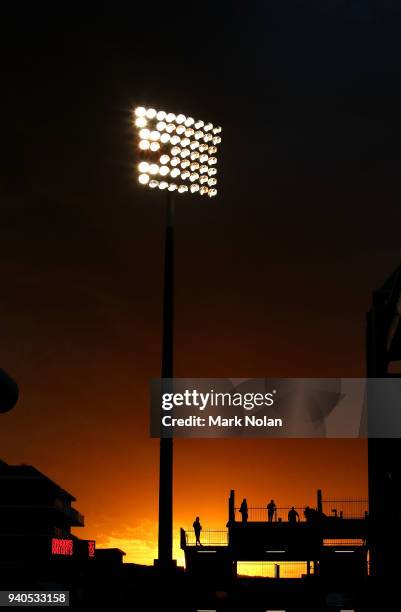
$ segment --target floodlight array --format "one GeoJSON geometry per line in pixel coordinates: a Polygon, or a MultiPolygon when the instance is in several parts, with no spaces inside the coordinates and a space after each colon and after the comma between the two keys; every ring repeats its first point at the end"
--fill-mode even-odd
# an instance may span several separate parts
{"type": "Polygon", "coordinates": [[[133,113],[134,124],[137,130],[138,144],[140,155],[140,160],[137,166],[139,183],[154,189],[173,191],[180,193],[197,193],[211,197],[217,194],[216,169],[218,146],[221,142],[221,127],[180,114],[168,113],[151,108],[137,107],[133,113]]]}

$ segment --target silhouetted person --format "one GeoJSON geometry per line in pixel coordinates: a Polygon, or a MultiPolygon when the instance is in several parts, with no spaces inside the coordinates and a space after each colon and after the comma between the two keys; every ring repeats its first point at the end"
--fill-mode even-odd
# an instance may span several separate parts
{"type": "Polygon", "coordinates": [[[276,505],[273,499],[267,504],[267,506],[268,522],[272,522],[274,518],[274,516],[276,509],[276,505]]]}
{"type": "Polygon", "coordinates": [[[294,506],[293,506],[288,513],[288,522],[291,523],[295,523],[300,521],[300,518],[298,512],[296,511],[294,506]]]}
{"type": "Polygon", "coordinates": [[[246,499],[244,498],[241,504],[239,511],[242,516],[242,523],[247,523],[248,517],[248,508],[246,499]]]}
{"type": "Polygon", "coordinates": [[[193,524],[194,531],[196,539],[196,546],[202,546],[200,541],[200,537],[202,528],[199,517],[197,516],[193,524]]]}
{"type": "Polygon", "coordinates": [[[304,511],[304,515],[307,522],[311,523],[315,523],[319,521],[320,519],[325,517],[324,513],[320,513],[315,509],[308,506],[307,506],[304,511]]]}

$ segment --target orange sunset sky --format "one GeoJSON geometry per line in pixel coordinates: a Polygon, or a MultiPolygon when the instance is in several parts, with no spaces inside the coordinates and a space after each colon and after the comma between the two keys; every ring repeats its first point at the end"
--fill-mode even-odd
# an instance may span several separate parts
{"type": "MultiPolygon", "coordinates": [[[[130,195],[141,214],[142,230],[136,232],[133,206],[123,206],[117,226],[110,223],[105,205],[80,211],[80,198],[70,192],[71,212],[58,221],[48,209],[34,242],[31,259],[26,255],[26,241],[30,235],[30,215],[26,214],[19,228],[10,221],[25,210],[18,197],[5,199],[5,213],[9,218],[3,244],[6,255],[0,269],[6,290],[1,301],[2,339],[2,364],[20,383],[21,399],[13,411],[0,416],[1,458],[9,462],[33,464],[77,497],[76,507],[86,516],[86,528],[75,531],[83,537],[95,538],[99,546],[117,546],[127,552],[126,561],[152,563],[157,550],[158,441],[148,437],[149,380],[160,374],[163,208],[161,202],[148,202],[130,195]],[[73,246],[67,236],[69,228],[76,238],[73,246]],[[85,246],[89,234],[92,247],[85,246]]],[[[175,368],[178,377],[334,376],[364,376],[364,314],[370,302],[370,288],[378,285],[392,267],[394,259],[390,254],[375,257],[376,267],[365,269],[359,256],[339,271],[328,259],[312,260],[304,252],[304,267],[271,245],[260,259],[261,264],[251,278],[246,275],[243,250],[234,250],[221,234],[225,218],[219,208],[177,207],[177,278],[175,368]],[[207,224],[212,217],[217,223],[207,228],[208,259],[203,259],[204,235],[196,226],[207,224]]],[[[177,546],[180,526],[189,528],[198,514],[205,528],[224,528],[227,520],[227,496],[233,487],[239,500],[246,495],[249,505],[263,505],[273,496],[279,506],[314,502],[317,487],[328,497],[367,497],[367,460],[365,440],[234,440],[178,440],[175,445],[174,525],[176,558],[183,562],[177,546]]],[[[34,193],[38,205],[47,201],[39,181],[34,193]]],[[[244,221],[235,236],[248,235],[252,224],[244,221]]],[[[250,246],[246,256],[258,260],[258,251],[250,246]]]]}
{"type": "MultiPolygon", "coordinates": [[[[198,20],[188,25],[188,11],[176,11],[152,23],[152,41],[147,27],[136,27],[149,19],[148,5],[108,3],[63,10],[55,2],[40,11],[36,3],[17,11],[3,38],[1,203],[0,242],[0,365],[18,381],[22,397],[13,411],[0,416],[0,458],[8,462],[32,464],[77,497],[76,508],[85,515],[86,526],[75,533],[97,540],[97,546],[117,546],[127,552],[126,561],[153,563],[157,540],[158,441],[149,438],[149,380],[161,376],[162,281],[165,204],[162,193],[139,186],[131,111],[137,105],[153,106],[223,125],[218,165],[218,198],[183,197],[176,204],[175,373],[177,377],[239,378],[276,377],[365,377],[365,317],[372,295],[400,262],[400,149],[399,32],[392,11],[384,7],[382,13],[366,3],[295,3],[291,11],[282,3],[212,4],[213,26],[198,20]],[[182,43],[188,31],[197,43],[188,53],[182,43]]],[[[190,527],[198,514],[204,528],[224,528],[227,520],[227,498],[232,488],[251,505],[264,505],[272,496],[280,506],[314,503],[317,487],[330,497],[367,497],[367,448],[364,440],[237,440],[180,440],[175,444],[174,531],[177,542],[180,526],[190,527]]]]}
{"type": "MultiPolygon", "coordinates": [[[[76,507],[86,516],[86,528],[74,530],[83,537],[96,538],[98,546],[116,546],[126,551],[126,561],[151,563],[157,554],[158,441],[148,437],[148,380],[159,374],[159,353],[160,308],[156,297],[145,318],[136,314],[131,297],[112,290],[112,278],[95,278],[100,291],[92,292],[65,268],[50,291],[42,278],[49,271],[33,269],[29,273],[21,266],[9,281],[13,297],[3,301],[3,319],[8,321],[3,336],[3,363],[21,384],[21,400],[13,411],[1,416],[1,458],[9,462],[33,464],[77,497],[76,507]]],[[[227,519],[227,498],[231,487],[236,490],[237,500],[246,496],[250,505],[264,505],[273,496],[279,506],[314,503],[317,488],[322,488],[326,497],[367,497],[366,442],[361,440],[192,440],[175,441],[175,489],[174,526],[176,559],[183,561],[178,545],[179,527],[190,527],[196,515],[200,515],[204,528],[224,529],[227,519]]],[[[249,303],[241,314],[241,325],[227,317],[224,304],[215,303],[212,311],[203,315],[202,325],[208,328],[208,337],[204,337],[201,329],[192,327],[190,319],[199,317],[198,303],[191,300],[190,312],[184,310],[181,296],[177,304],[176,367],[183,376],[236,376],[285,373],[299,376],[311,374],[336,375],[341,361],[333,354],[325,353],[320,331],[307,326],[291,329],[296,341],[284,335],[285,323],[276,316],[275,326],[257,304],[252,318],[249,303]],[[263,328],[272,337],[266,354],[263,338],[258,336],[263,328]],[[287,354],[292,354],[292,364],[287,364],[287,354]],[[191,353],[190,344],[198,348],[191,353]]],[[[342,372],[353,375],[363,374],[363,351],[356,349],[360,367],[344,355],[342,372]]],[[[348,339],[330,332],[331,343],[338,352],[348,339]]],[[[355,336],[363,335],[363,324],[357,324],[355,336]]]]}

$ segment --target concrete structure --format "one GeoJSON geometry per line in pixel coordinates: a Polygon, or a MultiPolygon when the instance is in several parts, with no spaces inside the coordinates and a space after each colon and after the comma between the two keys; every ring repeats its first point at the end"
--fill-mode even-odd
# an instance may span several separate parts
{"type": "Polygon", "coordinates": [[[278,516],[271,522],[267,522],[267,513],[265,508],[249,508],[250,521],[244,522],[237,520],[238,510],[235,506],[234,491],[231,491],[228,503],[228,515],[227,532],[205,532],[201,538],[202,546],[194,545],[192,534],[181,530],[181,548],[185,551],[186,571],[203,583],[211,582],[220,588],[237,577],[237,563],[242,562],[270,562],[278,566],[303,561],[306,569],[305,576],[346,582],[365,579],[368,574],[368,552],[366,544],[368,529],[367,501],[354,503],[354,509],[348,517],[346,511],[335,508],[330,516],[323,512],[324,503],[320,492],[318,492],[316,509],[311,509],[309,520],[305,520],[300,510],[300,521],[295,523],[288,522],[287,517],[289,508],[279,509],[282,516],[278,516]],[[258,520],[252,519],[257,510],[258,520]],[[261,511],[266,517],[261,521],[261,511]]]}
{"type": "Polygon", "coordinates": [[[95,555],[95,542],[80,539],[71,533],[71,527],[84,527],[84,517],[72,505],[76,498],[34,467],[29,465],[10,465],[0,460],[0,563],[29,563],[61,558],[84,559],[92,559],[95,555]]]}
{"type": "MultiPolygon", "coordinates": [[[[368,440],[369,495],[370,527],[369,544],[371,551],[371,573],[373,577],[384,580],[389,584],[396,585],[398,581],[398,558],[401,545],[401,441],[397,439],[372,439],[368,440]]],[[[367,315],[366,344],[366,369],[368,378],[378,378],[399,377],[397,366],[401,360],[401,327],[399,322],[401,313],[401,267],[400,265],[379,290],[373,292],[371,308],[367,315]]],[[[367,402],[369,420],[369,396],[367,402]]]]}

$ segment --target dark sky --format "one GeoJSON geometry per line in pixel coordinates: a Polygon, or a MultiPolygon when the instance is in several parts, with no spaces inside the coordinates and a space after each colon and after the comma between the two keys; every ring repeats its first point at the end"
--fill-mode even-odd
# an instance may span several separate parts
{"type": "MultiPolygon", "coordinates": [[[[401,7],[387,0],[276,2],[173,4],[105,2],[21,3],[1,9],[1,191],[2,366],[14,374],[21,386],[21,401],[13,413],[3,416],[0,437],[4,460],[32,462],[76,493],[94,535],[111,533],[111,526],[155,514],[157,443],[147,437],[148,379],[159,375],[164,202],[161,195],[135,185],[135,150],[129,110],[139,104],[187,114],[223,125],[223,140],[219,162],[219,196],[213,200],[183,196],[177,204],[176,375],[187,376],[364,376],[364,320],[372,289],[380,285],[400,260],[401,27],[401,7]],[[123,492],[145,483],[151,483],[136,514],[123,492]],[[106,501],[114,493],[121,505],[106,501]]],[[[287,443],[286,456],[311,456],[310,442],[287,443]]],[[[344,457],[344,441],[327,458],[327,473],[344,457]]],[[[209,479],[216,457],[209,450],[204,466],[209,479]]],[[[353,450],[358,466],[365,447],[356,441],[353,450]]],[[[359,470],[354,480],[361,489],[366,475],[359,470]]],[[[236,482],[221,482],[222,496],[236,482]]],[[[178,483],[187,476],[177,465],[178,483]]],[[[196,453],[211,445],[198,441],[196,453]]]]}

